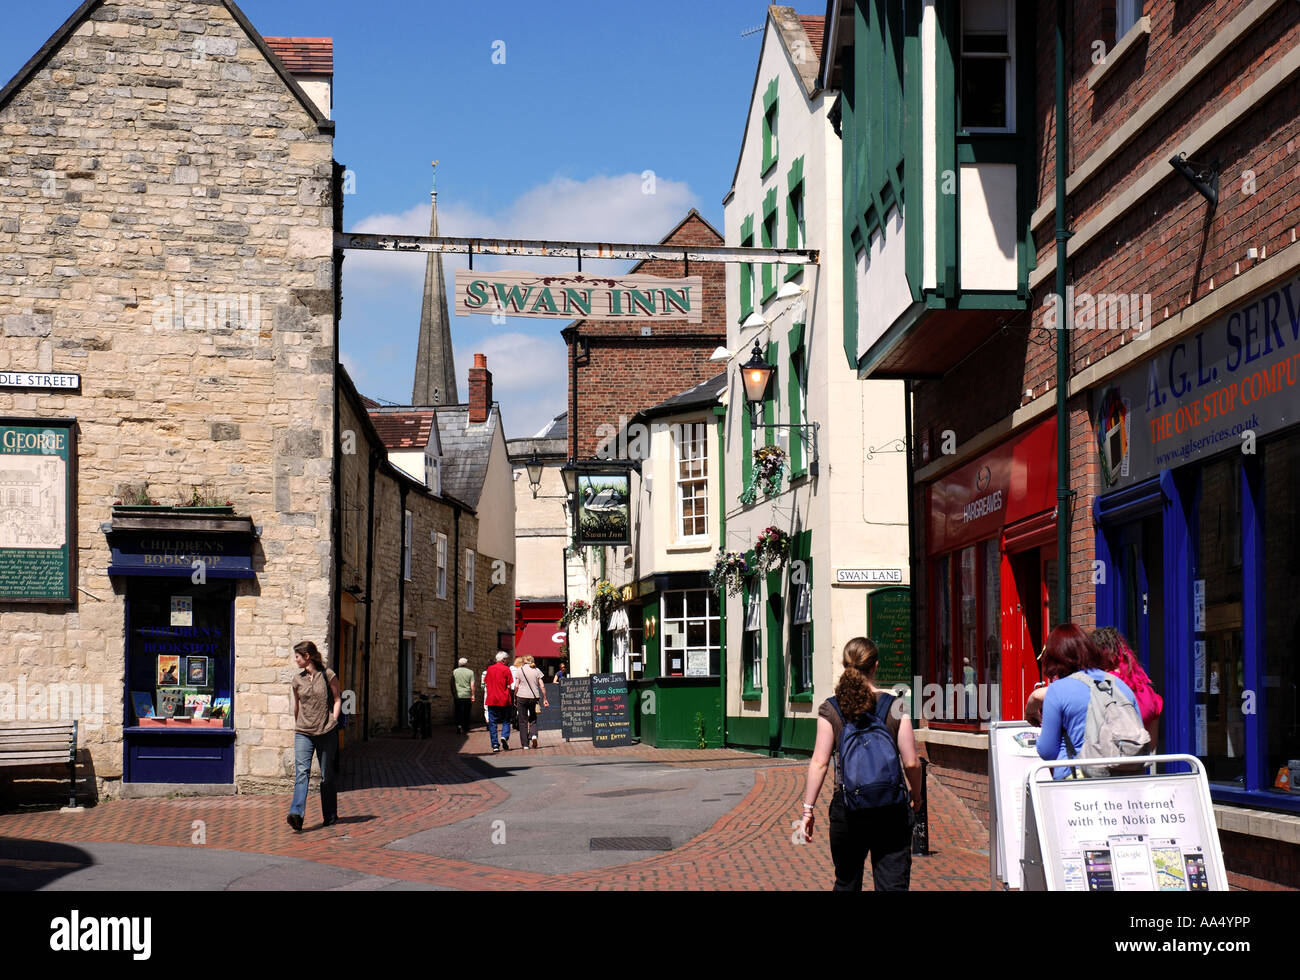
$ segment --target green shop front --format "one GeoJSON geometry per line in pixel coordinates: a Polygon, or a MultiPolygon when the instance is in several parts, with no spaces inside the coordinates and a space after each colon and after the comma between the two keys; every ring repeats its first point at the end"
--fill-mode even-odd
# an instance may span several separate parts
{"type": "Polygon", "coordinates": [[[645,744],[666,748],[718,748],[724,746],[722,729],[723,607],[708,585],[706,572],[659,573],[624,588],[624,603],[610,614],[601,633],[602,668],[607,672],[626,672],[629,677],[629,705],[633,720],[633,734],[645,744]]]}
{"type": "Polygon", "coordinates": [[[189,508],[117,507],[105,531],[111,551],[110,575],[125,593],[124,781],[128,783],[233,785],[234,781],[234,609],[239,580],[255,581],[253,554],[257,534],[250,518],[236,516],[227,508],[189,508]]]}

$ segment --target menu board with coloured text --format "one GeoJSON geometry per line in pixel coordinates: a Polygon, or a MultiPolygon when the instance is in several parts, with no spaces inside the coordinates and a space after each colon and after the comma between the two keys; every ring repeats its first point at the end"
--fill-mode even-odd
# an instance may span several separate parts
{"type": "Polygon", "coordinates": [[[594,746],[605,747],[631,744],[631,719],[629,710],[627,678],[621,674],[594,674],[591,678],[592,741],[594,746]]]}
{"type": "Polygon", "coordinates": [[[562,737],[566,740],[592,738],[592,678],[588,676],[566,677],[560,682],[560,700],[562,737]]]}

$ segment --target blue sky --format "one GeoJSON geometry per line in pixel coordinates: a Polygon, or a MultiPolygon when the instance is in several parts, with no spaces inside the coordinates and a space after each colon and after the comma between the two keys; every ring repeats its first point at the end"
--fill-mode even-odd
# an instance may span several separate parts
{"type": "MultiPolygon", "coordinates": [[[[438,158],[439,221],[442,234],[594,240],[658,241],[693,207],[722,231],[722,198],[731,183],[762,35],[741,33],[763,25],[768,4],[755,0],[665,0],[652,4],[612,0],[449,2],[442,0],[242,0],[241,8],[264,35],[331,36],[335,39],[335,157],[354,172],[356,193],[345,198],[345,225],[349,230],[428,233],[431,161],[438,158]],[[654,173],[654,194],[643,193],[642,173],[654,173]],[[493,63],[493,52],[504,50],[504,64],[493,63]]],[[[362,392],[399,403],[410,400],[424,264],[420,257],[351,253],[345,263],[341,356],[362,392]]],[[[462,398],[473,352],[486,352],[508,437],[529,436],[565,407],[566,372],[560,320],[511,319],[501,326],[482,316],[451,321],[462,398]]],[[[6,5],[0,44],[0,76],[9,79],[78,5],[71,0],[6,5]]],[[[557,260],[510,260],[510,266],[562,271],[557,260]]],[[[825,13],[819,1],[796,8],[803,14],[825,13]]],[[[447,281],[464,258],[446,258],[447,281]]]]}

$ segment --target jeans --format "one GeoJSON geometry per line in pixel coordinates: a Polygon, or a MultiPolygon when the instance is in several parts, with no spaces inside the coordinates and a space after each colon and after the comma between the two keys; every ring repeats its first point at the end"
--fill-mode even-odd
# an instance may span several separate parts
{"type": "Polygon", "coordinates": [[[844,805],[842,793],[837,790],[830,805],[829,836],[832,858],[835,870],[834,891],[862,891],[865,861],[870,852],[875,891],[907,891],[910,881],[912,831],[908,804],[902,803],[887,807],[850,811],[844,805]]]}
{"type": "Polygon", "coordinates": [[[510,721],[509,721],[511,706],[507,704],[502,706],[487,706],[488,720],[488,728],[491,744],[494,750],[499,747],[498,730],[498,724],[503,722],[501,737],[508,745],[510,734],[510,721]]]}
{"type": "Polygon", "coordinates": [[[299,732],[295,734],[295,778],[293,799],[290,812],[304,817],[309,787],[309,780],[313,755],[318,757],[321,776],[321,806],[323,819],[330,820],[337,817],[337,791],[336,782],[338,758],[339,732],[335,729],[322,735],[309,735],[299,732]]]}

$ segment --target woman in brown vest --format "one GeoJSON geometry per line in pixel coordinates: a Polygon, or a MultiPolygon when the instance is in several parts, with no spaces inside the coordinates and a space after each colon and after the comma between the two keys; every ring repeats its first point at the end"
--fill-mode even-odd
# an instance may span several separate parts
{"type": "Polygon", "coordinates": [[[338,728],[342,705],[340,683],[334,672],[326,668],[314,643],[305,640],[294,646],[294,658],[300,673],[294,675],[292,684],[295,721],[295,778],[293,799],[287,821],[295,832],[302,830],[313,754],[318,756],[321,775],[321,807],[325,827],[337,822],[337,797],[336,780],[339,741],[338,728]]]}

